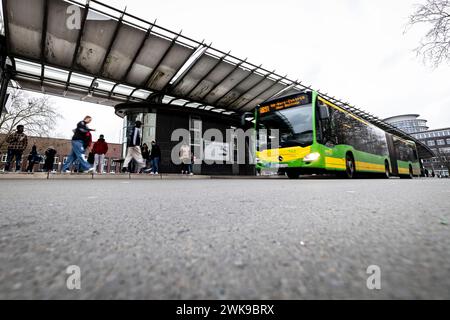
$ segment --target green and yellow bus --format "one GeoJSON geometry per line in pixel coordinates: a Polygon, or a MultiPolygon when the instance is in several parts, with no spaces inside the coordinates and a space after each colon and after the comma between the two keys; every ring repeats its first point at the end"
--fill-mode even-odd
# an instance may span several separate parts
{"type": "Polygon", "coordinates": [[[316,91],[299,93],[270,100],[262,104],[256,109],[255,122],[257,137],[257,148],[256,153],[258,170],[275,170],[293,179],[299,178],[300,174],[321,173],[335,173],[351,179],[356,177],[363,173],[381,174],[385,177],[396,176],[403,178],[412,178],[420,175],[421,171],[416,144],[412,141],[406,140],[389,133],[320,96],[316,91]]]}

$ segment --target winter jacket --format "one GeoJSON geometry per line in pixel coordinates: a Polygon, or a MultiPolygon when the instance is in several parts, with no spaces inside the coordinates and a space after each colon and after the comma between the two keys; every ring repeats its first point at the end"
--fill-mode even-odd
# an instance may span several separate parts
{"type": "Polygon", "coordinates": [[[191,160],[191,148],[189,146],[185,145],[183,145],[180,149],[179,155],[182,162],[186,162],[191,160]]]}
{"type": "Polygon", "coordinates": [[[127,134],[127,147],[134,147],[138,146],[138,148],[141,144],[141,142],[142,128],[131,127],[133,128],[129,128],[127,134]],[[134,142],[135,131],[138,130],[139,130],[139,135],[138,133],[136,139],[134,142]]]}
{"type": "Polygon", "coordinates": [[[85,150],[86,149],[90,147],[92,143],[92,136],[90,132],[90,131],[86,133],[85,140],[83,142],[85,150]]]}
{"type": "Polygon", "coordinates": [[[105,155],[108,151],[108,145],[105,141],[104,139],[99,139],[96,143],[95,141],[92,151],[95,154],[101,155],[105,155]]]}
{"type": "Polygon", "coordinates": [[[74,131],[74,135],[72,139],[74,141],[83,141],[85,147],[86,147],[90,145],[90,141],[92,141],[92,137],[90,133],[92,130],[87,127],[87,124],[83,121],[82,121],[77,124],[77,128],[74,131]]]}
{"type": "Polygon", "coordinates": [[[19,133],[16,131],[8,136],[6,140],[8,144],[8,150],[24,151],[26,148],[28,144],[28,140],[27,136],[23,133],[19,133]]]}
{"type": "Polygon", "coordinates": [[[38,162],[40,161],[40,157],[37,152],[37,147],[35,146],[33,146],[31,151],[28,157],[28,161],[33,162],[38,162]]]}
{"type": "Polygon", "coordinates": [[[51,171],[53,168],[55,156],[56,156],[57,152],[56,150],[52,148],[48,148],[45,153],[45,158],[46,156],[44,167],[43,166],[44,171],[51,171]]]}
{"type": "Polygon", "coordinates": [[[148,147],[141,147],[141,151],[143,159],[148,160],[150,160],[150,151],[148,147]]]}
{"type": "Polygon", "coordinates": [[[161,151],[159,146],[157,145],[152,145],[151,152],[151,157],[150,155],[151,160],[155,159],[156,158],[161,158],[161,151]]]}

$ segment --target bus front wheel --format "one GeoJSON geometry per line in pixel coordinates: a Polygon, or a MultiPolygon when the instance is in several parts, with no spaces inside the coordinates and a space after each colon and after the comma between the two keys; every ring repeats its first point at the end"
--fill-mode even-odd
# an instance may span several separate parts
{"type": "Polygon", "coordinates": [[[298,172],[294,171],[288,171],[286,174],[289,179],[294,179],[292,180],[299,179],[300,174],[298,172]]]}

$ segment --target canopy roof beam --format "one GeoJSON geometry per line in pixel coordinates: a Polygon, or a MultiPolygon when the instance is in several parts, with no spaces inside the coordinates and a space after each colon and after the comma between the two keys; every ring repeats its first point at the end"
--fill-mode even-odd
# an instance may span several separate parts
{"type": "Polygon", "coordinates": [[[249,74],[240,81],[237,83],[224,94],[213,102],[213,104],[217,104],[230,93],[238,87],[252,76],[262,65],[259,65],[261,66],[255,68],[249,72],[249,74]]]}
{"type": "Polygon", "coordinates": [[[48,23],[48,0],[44,0],[43,7],[44,5],[43,13],[44,11],[43,18],[42,30],[41,41],[41,50],[40,54],[41,66],[41,89],[43,92],[43,87],[45,68],[45,59],[46,39],[48,23]]]}
{"type": "Polygon", "coordinates": [[[126,7],[125,8],[120,17],[118,21],[112,37],[110,42],[103,60],[101,66],[98,76],[100,77],[103,75],[106,65],[109,56],[112,50],[115,43],[121,27],[124,15],[125,15],[126,7]]]}
{"type": "Polygon", "coordinates": [[[87,18],[89,11],[90,0],[87,0],[87,1],[85,5],[85,10],[81,21],[81,25],[76,44],[73,57],[72,58],[71,66],[65,88],[65,91],[67,91],[70,84],[71,79],[73,71],[76,61],[80,48],[82,38],[84,33],[84,29],[86,24],[87,18]]]}
{"type": "Polygon", "coordinates": [[[186,94],[187,99],[198,87],[206,78],[210,76],[225,59],[231,51],[230,52],[221,57],[209,71],[198,81],[197,82],[186,94]]]}
{"type": "Polygon", "coordinates": [[[147,88],[149,87],[151,79],[156,73],[158,69],[164,61],[176,43],[176,42],[178,38],[181,34],[181,32],[174,38],[173,38],[169,46],[164,53],[152,71],[146,79],[144,83],[147,88]]]}

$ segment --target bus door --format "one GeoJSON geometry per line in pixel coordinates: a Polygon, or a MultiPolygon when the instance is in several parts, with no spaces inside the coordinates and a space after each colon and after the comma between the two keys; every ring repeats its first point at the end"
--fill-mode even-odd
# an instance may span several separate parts
{"type": "Polygon", "coordinates": [[[386,133],[386,139],[387,141],[390,158],[391,168],[391,172],[393,175],[397,175],[399,174],[398,165],[398,155],[394,144],[394,140],[392,135],[388,133],[386,133]]]}

